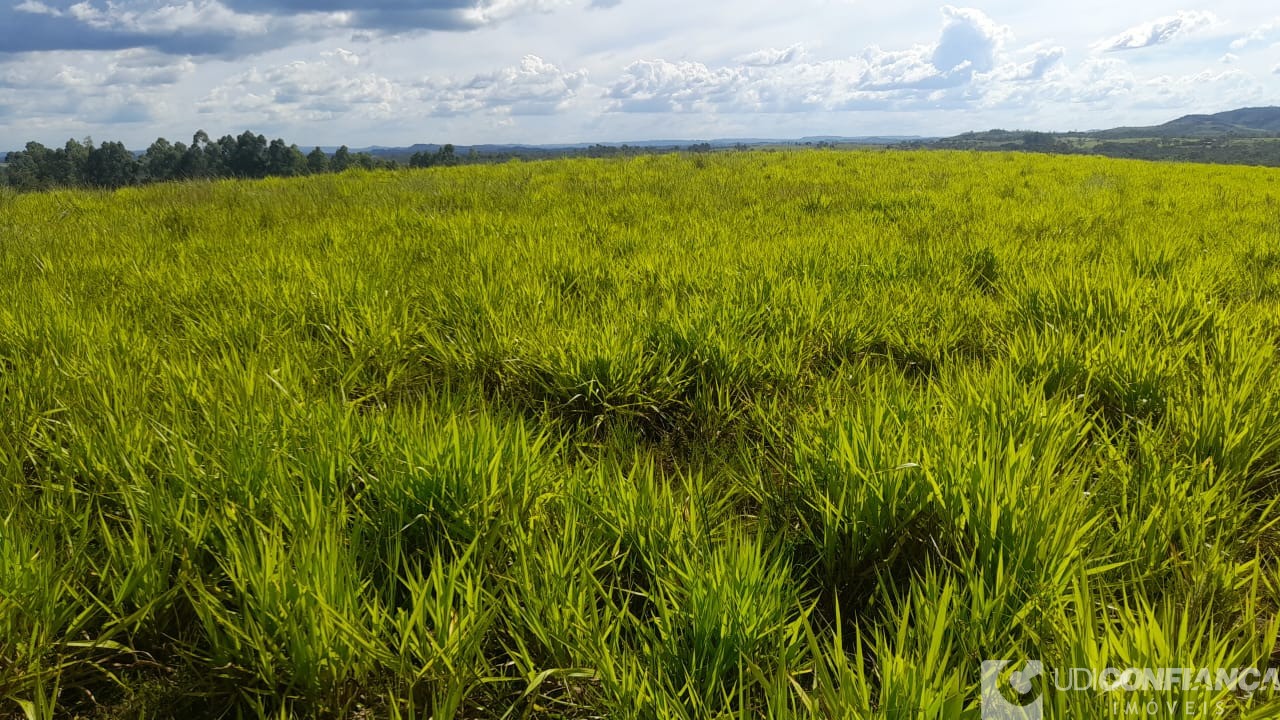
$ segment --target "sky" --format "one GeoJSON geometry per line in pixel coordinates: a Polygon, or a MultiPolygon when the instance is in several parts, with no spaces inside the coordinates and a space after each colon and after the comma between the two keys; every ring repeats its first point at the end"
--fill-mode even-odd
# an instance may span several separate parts
{"type": "Polygon", "coordinates": [[[839,135],[945,135],[992,128],[1065,131],[1162,122],[1182,115],[1280,103],[1280,8],[1255,0],[1217,0],[1211,5],[1188,5],[1146,0],[992,0],[964,6],[897,0],[372,0],[0,0],[0,149],[20,148],[28,139],[59,146],[69,138],[120,141],[142,150],[157,137],[188,141],[198,128],[215,137],[249,130],[302,145],[401,146],[417,143],[539,143],[839,135]]]}

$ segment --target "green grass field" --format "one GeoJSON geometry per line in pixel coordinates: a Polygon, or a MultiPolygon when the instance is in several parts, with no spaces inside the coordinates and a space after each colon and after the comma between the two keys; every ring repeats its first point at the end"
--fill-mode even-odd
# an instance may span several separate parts
{"type": "MultiPolygon", "coordinates": [[[[1268,667],[1280,664],[1280,506],[1280,172],[1028,155],[883,152],[785,152],[570,161],[0,197],[0,717],[708,718],[717,717],[979,718],[981,661],[1041,659],[1046,667],[1268,667]]],[[[1045,718],[1114,718],[1115,702],[1197,702],[1219,717],[1276,717],[1280,693],[1180,688],[1113,693],[1064,692],[1044,683],[1045,718]]]]}

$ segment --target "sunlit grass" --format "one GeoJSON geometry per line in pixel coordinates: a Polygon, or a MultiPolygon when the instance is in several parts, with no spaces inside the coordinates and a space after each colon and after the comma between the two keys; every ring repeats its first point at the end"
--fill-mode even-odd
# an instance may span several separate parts
{"type": "MultiPolygon", "coordinates": [[[[1269,667],[1277,656],[1280,523],[1280,176],[1273,171],[1022,155],[798,152],[554,162],[0,197],[0,712],[23,717],[796,717],[979,718],[982,660],[1040,658],[1047,667],[1269,667]]],[[[1126,698],[1220,704],[1227,717],[1268,717],[1273,697],[1175,691],[1126,698]]],[[[1111,698],[1043,687],[1048,717],[1107,717],[1111,698]]]]}

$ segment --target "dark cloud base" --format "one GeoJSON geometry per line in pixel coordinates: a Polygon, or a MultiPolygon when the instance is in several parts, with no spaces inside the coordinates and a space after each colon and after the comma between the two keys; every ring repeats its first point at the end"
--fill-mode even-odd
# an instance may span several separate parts
{"type": "Polygon", "coordinates": [[[0,56],[42,51],[71,50],[104,51],[144,48],[168,54],[242,56],[290,45],[339,29],[395,34],[426,31],[460,32],[473,30],[495,22],[483,15],[486,0],[382,0],[362,3],[349,0],[270,0],[266,2],[227,0],[221,4],[226,10],[267,19],[264,32],[239,32],[222,28],[202,28],[198,24],[161,31],[144,31],[130,28],[118,19],[128,16],[145,17],[167,6],[139,0],[126,0],[102,7],[90,5],[103,16],[91,24],[70,11],[75,2],[42,2],[38,9],[19,10],[12,0],[0,0],[0,28],[4,28],[0,56]],[[342,24],[304,23],[305,17],[347,12],[348,20],[342,24]]]}

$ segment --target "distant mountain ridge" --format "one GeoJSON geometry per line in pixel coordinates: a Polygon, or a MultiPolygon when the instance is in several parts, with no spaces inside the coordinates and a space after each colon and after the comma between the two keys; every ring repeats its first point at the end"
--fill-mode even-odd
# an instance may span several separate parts
{"type": "MultiPolygon", "coordinates": [[[[457,153],[463,154],[473,150],[482,154],[495,154],[533,152],[556,153],[579,150],[586,150],[594,147],[615,148],[627,147],[644,149],[663,148],[690,148],[702,145],[708,145],[714,148],[773,145],[792,146],[823,143],[841,145],[892,145],[904,143],[925,141],[932,138],[916,136],[883,135],[879,136],[809,136],[798,138],[720,138],[708,140],[668,139],[597,142],[525,144],[526,143],[453,144],[457,153]]],[[[406,156],[419,152],[435,153],[444,143],[420,143],[405,147],[373,146],[358,148],[350,148],[350,152],[367,152],[378,157],[406,156]]],[[[321,150],[331,154],[337,150],[337,146],[320,146],[321,150]]]]}
{"type": "MultiPolygon", "coordinates": [[[[556,156],[599,148],[653,150],[692,149],[704,146],[719,149],[738,147],[787,146],[803,146],[819,144],[857,146],[884,146],[923,142],[936,139],[941,136],[895,135],[857,136],[824,136],[793,138],[720,138],[708,140],[668,139],[569,143],[488,143],[469,145],[452,142],[456,153],[464,155],[473,150],[481,155],[556,156]]],[[[408,146],[392,146],[374,145],[363,147],[347,147],[350,153],[367,153],[377,158],[406,159],[417,152],[436,153],[446,143],[419,143],[408,146]]],[[[333,155],[340,146],[297,143],[304,151],[318,146],[325,154],[333,155]]],[[[129,150],[138,158],[146,152],[142,148],[129,150]]],[[[8,151],[0,149],[0,164],[8,151]]],[[[19,151],[20,147],[9,151],[19,151]]]]}
{"type": "Polygon", "coordinates": [[[1280,167],[1280,106],[1242,108],[1211,114],[1186,115],[1162,124],[1148,127],[1123,127],[1083,132],[1044,132],[997,130],[973,132],[933,141],[905,144],[904,147],[961,150],[1014,151],[1061,154],[1099,155],[1117,158],[1280,167]]]}
{"type": "MultiPolygon", "coordinates": [[[[734,147],[827,145],[868,145],[918,147],[948,147],[965,146],[975,143],[1006,145],[1019,142],[1028,133],[995,130],[982,132],[972,132],[950,138],[891,135],[861,136],[810,136],[799,138],[719,138],[710,140],[666,139],[613,142],[454,145],[457,153],[463,154],[473,150],[484,155],[560,154],[584,151],[592,148],[683,149],[706,145],[716,149],[734,147]]],[[[1044,138],[1073,139],[1086,138],[1095,141],[1116,141],[1136,139],[1221,139],[1280,138],[1280,106],[1267,106],[1236,109],[1212,114],[1189,114],[1156,126],[1120,127],[1083,132],[1033,133],[1044,138]]],[[[426,143],[403,147],[374,146],[363,148],[352,148],[352,152],[367,152],[377,157],[401,159],[418,152],[435,153],[443,144],[426,143]]],[[[321,146],[323,151],[331,153],[337,148],[321,146]]]]}
{"type": "Polygon", "coordinates": [[[1157,126],[1145,127],[1125,127],[1092,132],[1086,134],[1105,139],[1138,137],[1195,138],[1220,137],[1280,137],[1280,107],[1264,107],[1244,108],[1212,114],[1197,114],[1187,115],[1157,126]]]}

